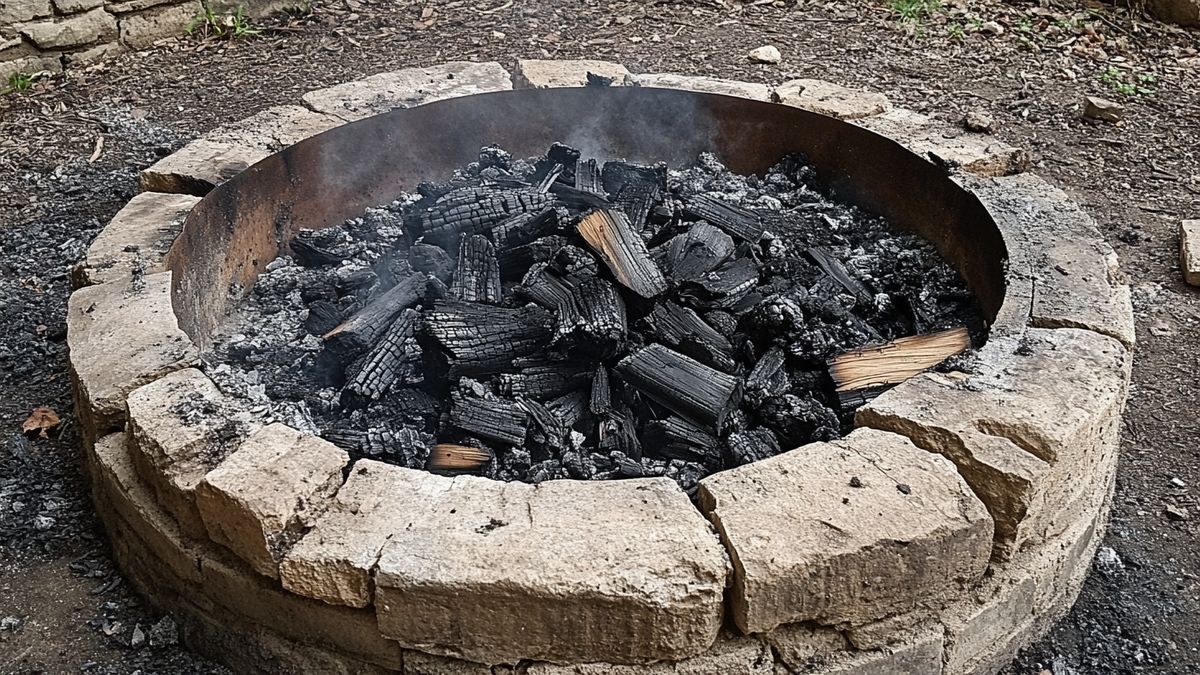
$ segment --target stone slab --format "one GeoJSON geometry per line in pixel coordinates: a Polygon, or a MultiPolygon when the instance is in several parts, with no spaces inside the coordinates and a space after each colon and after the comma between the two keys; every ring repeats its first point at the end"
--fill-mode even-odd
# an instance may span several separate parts
{"type": "Polygon", "coordinates": [[[106,283],[77,290],[69,297],[67,322],[70,371],[75,386],[76,408],[86,445],[93,443],[101,434],[120,428],[125,418],[125,398],[131,391],[167,373],[196,364],[198,360],[198,350],[178,326],[171,304],[171,277],[169,272],[147,275],[137,283],[106,283]]]}
{"type": "Polygon", "coordinates": [[[1117,444],[1119,417],[1125,401],[1130,371],[1129,353],[1114,339],[1088,331],[1073,329],[1030,329],[1023,338],[993,338],[982,348],[966,377],[950,378],[937,373],[918,376],[875,399],[856,413],[856,424],[904,434],[920,447],[949,456],[996,521],[996,555],[1005,559],[1021,546],[1054,534],[1075,517],[1079,497],[1101,466],[1106,452],[1117,444]]]}
{"type": "Polygon", "coordinates": [[[984,134],[968,133],[938,124],[931,118],[909,110],[895,108],[886,112],[852,121],[856,124],[896,141],[918,155],[949,167],[959,167],[970,173],[987,176],[1004,176],[1028,171],[1031,161],[1028,153],[984,134]]]}
{"type": "Polygon", "coordinates": [[[774,89],[771,98],[777,102],[844,120],[860,119],[884,113],[891,109],[891,103],[884,94],[853,89],[827,81],[815,79],[796,79],[785,82],[774,89]]]}
{"type": "Polygon", "coordinates": [[[811,623],[795,623],[782,625],[761,635],[763,639],[769,644],[781,665],[794,670],[800,670],[807,667],[810,663],[819,663],[835,653],[845,651],[849,646],[844,633],[832,628],[811,623]]]}
{"type": "Polygon", "coordinates": [[[206,474],[220,463],[255,426],[200,370],[189,368],[171,373],[132,392],[128,397],[128,429],[134,461],[142,478],[155,489],[159,502],[177,521],[186,535],[194,538],[207,539],[208,534],[195,503],[195,490],[206,474]]]}
{"type": "Polygon", "coordinates": [[[838,443],[812,443],[769,459],[710,476],[699,483],[702,508],[717,527],[735,564],[730,613],[741,631],[754,634],[796,621],[860,624],[902,609],[940,603],[982,576],[987,564],[993,535],[991,518],[950,462],[933,458],[900,435],[859,429],[838,443]]]}
{"type": "Polygon", "coordinates": [[[626,76],[624,83],[628,86],[639,86],[672,89],[704,93],[711,93],[763,101],[770,101],[770,88],[764,84],[701,76],[691,76],[667,73],[658,73],[654,74],[635,74],[626,76]]]}
{"type": "Polygon", "coordinates": [[[120,210],[92,242],[84,259],[73,271],[73,281],[78,287],[129,279],[134,271],[155,273],[160,271],[163,257],[179,232],[187,215],[200,198],[188,195],[145,192],[137,194],[120,210]]]}
{"type": "Polygon", "coordinates": [[[422,501],[432,496],[430,489],[439,490],[440,483],[427,481],[428,473],[370,460],[356,462],[348,478],[338,491],[328,509],[317,520],[315,525],[284,557],[279,570],[283,586],[291,592],[330,603],[363,608],[371,603],[371,575],[384,545],[396,530],[407,527],[413,512],[420,509],[422,501]]]}
{"type": "Polygon", "coordinates": [[[510,74],[496,62],[450,62],[434,66],[388,72],[306,93],[303,97],[304,103],[315,111],[335,116],[348,122],[388,112],[394,109],[411,107],[439,100],[474,94],[512,89],[510,74]]]}
{"type": "Polygon", "coordinates": [[[602,661],[637,664],[697,656],[713,644],[720,626],[728,561],[714,533],[676,484],[666,479],[585,482],[551,481],[541,484],[503,483],[472,477],[447,478],[428,475],[429,495],[412,514],[410,526],[397,530],[383,548],[375,578],[377,610],[383,634],[411,648],[495,665],[525,659],[565,663],[602,661]]]}
{"type": "Polygon", "coordinates": [[[569,665],[562,665],[539,662],[530,663],[522,673],[526,675],[759,675],[772,675],[775,671],[775,663],[769,645],[756,639],[723,634],[709,651],[701,655],[680,661],[642,665],[623,665],[607,663],[593,663],[569,665]]]}
{"type": "Polygon", "coordinates": [[[105,4],[105,0],[52,0],[57,11],[62,14],[71,14],[101,7],[105,4]]]}
{"type": "Polygon", "coordinates": [[[588,85],[587,74],[590,72],[596,75],[613,79],[616,84],[622,84],[629,72],[624,66],[618,63],[591,59],[569,60],[518,60],[512,78],[513,86],[518,89],[568,87],[580,87],[588,85]]]}
{"type": "Polygon", "coordinates": [[[196,504],[211,539],[227,547],[265,576],[279,577],[279,560],[325,510],[328,501],[342,484],[342,469],[350,459],[345,451],[318,437],[295,430],[283,424],[273,423],[252,433],[214,469],[208,472],[196,488],[196,504]]]}
{"type": "Polygon", "coordinates": [[[203,7],[200,0],[191,0],[183,3],[157,7],[144,11],[123,16],[120,22],[120,31],[119,38],[122,44],[133,50],[143,50],[154,46],[157,41],[162,39],[182,36],[188,26],[195,18],[203,13],[203,7]]]}
{"type": "Polygon", "coordinates": [[[341,124],[337,118],[308,110],[300,106],[285,105],[269,108],[236,123],[221,126],[157,162],[139,175],[142,190],[172,193],[181,193],[202,196],[213,188],[268,156],[300,141],[341,124]]]}
{"type": "Polygon", "coordinates": [[[18,31],[41,49],[62,49],[78,47],[98,42],[110,41],[117,36],[117,21],[100,7],[89,11],[60,20],[49,20],[26,23],[18,25],[18,31]]]}
{"type": "Polygon", "coordinates": [[[1029,314],[1031,326],[1047,328],[1082,328],[1113,337],[1128,347],[1135,345],[1135,331],[1129,287],[1121,279],[1116,255],[1101,235],[1094,220],[1063,192],[1033,174],[996,178],[955,177],[958,182],[977,196],[994,218],[1006,241],[1010,256],[1009,287],[1030,286],[1024,293],[1032,298],[1029,314]]]}
{"type": "Polygon", "coordinates": [[[0,0],[0,26],[9,26],[37,18],[49,16],[53,13],[50,0],[0,0]]]}
{"type": "Polygon", "coordinates": [[[822,675],[941,675],[962,672],[943,668],[943,649],[944,639],[941,631],[936,631],[914,634],[899,642],[882,649],[844,654],[823,663],[818,671],[822,675]]]}
{"type": "Polygon", "coordinates": [[[54,53],[45,55],[37,55],[23,56],[10,60],[0,61],[0,78],[6,85],[9,78],[18,73],[22,74],[33,75],[41,73],[61,73],[63,69],[61,57],[54,53]]]}
{"type": "Polygon", "coordinates": [[[1182,220],[1180,226],[1180,264],[1186,283],[1195,286],[1200,286],[1200,220],[1182,220]]]}

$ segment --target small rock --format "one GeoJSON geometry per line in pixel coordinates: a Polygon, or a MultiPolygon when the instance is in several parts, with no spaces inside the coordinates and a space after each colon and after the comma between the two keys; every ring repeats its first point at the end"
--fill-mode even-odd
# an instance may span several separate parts
{"type": "Polygon", "coordinates": [[[987,21],[980,25],[979,30],[984,33],[997,36],[1002,35],[1005,31],[1004,27],[999,23],[995,21],[987,21]]]}
{"type": "Polygon", "coordinates": [[[152,626],[149,632],[149,643],[152,648],[157,648],[175,645],[178,643],[178,628],[172,617],[168,615],[161,619],[152,626]]]}
{"type": "Polygon", "coordinates": [[[1178,477],[1172,477],[1170,482],[1173,487],[1180,488],[1186,488],[1186,483],[1178,477]]]}
{"type": "Polygon", "coordinates": [[[1095,559],[1095,565],[1099,571],[1109,576],[1112,576],[1124,571],[1124,565],[1122,560],[1115,550],[1110,547],[1100,547],[1097,551],[1095,559]]]}
{"type": "Polygon", "coordinates": [[[1087,96],[1084,100],[1084,107],[1083,116],[1087,118],[1115,123],[1123,120],[1126,112],[1123,106],[1117,103],[1102,98],[1091,96],[1087,96]]]}
{"type": "Polygon", "coordinates": [[[140,626],[140,624],[136,624],[133,630],[130,641],[130,646],[136,649],[142,647],[145,643],[147,639],[145,633],[140,626]]]}
{"type": "Polygon", "coordinates": [[[1185,521],[1189,519],[1189,513],[1186,508],[1180,507],[1173,505],[1167,505],[1164,510],[1166,515],[1169,520],[1178,521],[1185,521]]]}
{"type": "Polygon", "coordinates": [[[54,527],[56,523],[55,519],[51,517],[43,515],[38,515],[33,520],[33,526],[38,531],[46,531],[54,527]]]}
{"type": "Polygon", "coordinates": [[[751,51],[748,56],[751,61],[769,64],[776,64],[781,62],[782,56],[779,50],[775,47],[771,45],[765,45],[751,51]]]}
{"type": "Polygon", "coordinates": [[[1186,283],[1195,286],[1200,286],[1200,219],[1181,220],[1180,229],[1180,264],[1186,283]]]}
{"type": "Polygon", "coordinates": [[[859,477],[855,476],[850,479],[849,485],[854,488],[861,488],[863,485],[859,477]]]}
{"type": "Polygon", "coordinates": [[[977,110],[971,110],[966,113],[963,122],[963,126],[969,131],[980,133],[992,133],[994,126],[994,121],[992,117],[983,111],[977,110]]]}
{"type": "Polygon", "coordinates": [[[907,484],[903,483],[899,483],[897,486],[898,491],[903,494],[907,495],[911,494],[911,487],[907,484]]]}
{"type": "Polygon", "coordinates": [[[20,629],[23,623],[22,619],[16,616],[6,616],[0,619],[0,631],[15,632],[20,629]]]}

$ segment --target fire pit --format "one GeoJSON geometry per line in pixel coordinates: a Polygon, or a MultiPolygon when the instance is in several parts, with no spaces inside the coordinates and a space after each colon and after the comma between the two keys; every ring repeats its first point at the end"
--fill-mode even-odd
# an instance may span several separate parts
{"type": "MultiPolygon", "coordinates": [[[[525,89],[454,98],[454,94],[511,88],[495,64],[451,64],[378,76],[305,96],[307,107],[272,109],[241,130],[222,130],[146,171],[149,188],[206,193],[202,200],[147,193],[115,220],[80,267],[69,320],[72,363],[98,504],[125,573],[154,600],[181,614],[191,645],[243,668],[345,671],[373,667],[411,672],[623,672],[772,672],[775,667],[816,672],[991,672],[1070,607],[1104,528],[1133,337],[1127,291],[1088,217],[1053,188],[1021,172],[1021,153],[975,136],[951,138],[916,113],[874,110],[854,124],[786,105],[704,92],[755,92],[750,85],[676,76],[629,76],[650,86],[525,89]],[[635,194],[667,188],[648,166],[690,166],[709,152],[736,174],[765,176],[785,156],[805,157],[813,186],[932,243],[975,296],[988,341],[950,366],[851,399],[850,434],[815,432],[752,458],[769,440],[748,439],[740,456],[722,436],[740,413],[739,397],[775,394],[753,372],[791,342],[731,345],[704,312],[728,310],[722,265],[770,261],[760,213],[707,194],[637,204],[635,194]],[[447,415],[462,438],[374,438],[415,454],[371,458],[370,425],[310,429],[261,401],[221,391],[198,367],[200,352],[230,355],[228,317],[258,278],[283,279],[276,256],[287,252],[318,267],[344,260],[328,230],[474,161],[493,143],[515,156],[548,158],[496,196],[425,187],[425,202],[399,216],[423,218],[426,241],[412,243],[384,281],[346,270],[344,284],[378,285],[376,294],[307,297],[310,333],[341,362],[337,405],[360,412],[390,396],[374,377],[354,378],[381,344],[415,344],[404,318],[446,327],[472,312],[472,327],[513,325],[509,348],[530,328],[589,365],[579,376],[599,422],[586,441],[618,458],[594,469],[625,480],[574,480],[564,447],[544,475],[498,462],[492,477],[429,474],[418,466],[479,470],[499,447],[523,448],[546,407],[535,396],[501,395],[499,380],[455,382],[447,415]],[[438,239],[456,198],[468,209],[491,200],[523,199],[524,221],[504,225],[503,236],[561,236],[559,217],[580,237],[519,267],[520,279],[505,279],[494,228],[457,223],[438,239]],[[634,190],[604,183],[603,161],[621,158],[634,190]],[[439,286],[417,268],[444,257],[455,269],[439,286]],[[379,320],[373,300],[389,294],[415,296],[379,320]],[[163,223],[191,211],[162,259],[163,223]],[[704,461],[698,437],[722,439],[722,461],[704,461]],[[561,332],[563,300],[588,310],[561,332]],[[366,114],[439,98],[449,99],[371,117],[366,114]],[[267,156],[272,150],[327,127],[327,132],[267,156]],[[644,207],[663,211],[631,222],[628,212],[644,207]],[[312,304],[344,299],[327,317],[312,304]],[[664,226],[644,238],[632,223],[664,226]],[[223,184],[225,172],[256,162],[223,184]],[[688,341],[669,336],[682,321],[688,341]]],[[[434,331],[448,373],[515,379],[528,364],[485,365],[434,331]]],[[[843,261],[812,246],[800,255],[836,294],[856,295],[843,261]]],[[[582,76],[596,64],[523,63],[516,83],[534,87],[547,68],[582,76]]],[[[853,347],[901,337],[873,326],[853,347]]]]}

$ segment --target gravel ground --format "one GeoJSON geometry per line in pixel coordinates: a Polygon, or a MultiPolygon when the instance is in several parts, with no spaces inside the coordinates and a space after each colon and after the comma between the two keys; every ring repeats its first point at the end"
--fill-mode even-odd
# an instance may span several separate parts
{"type": "Polygon", "coordinates": [[[631,70],[715,75],[772,83],[795,77],[818,77],[887,93],[895,103],[958,122],[968,110],[994,117],[998,139],[1030,149],[1040,174],[1063,187],[1097,218],[1133,285],[1140,343],[1124,430],[1123,455],[1107,545],[1074,610],[1045,640],[1018,656],[1010,673],[1200,673],[1200,603],[1197,487],[1200,477],[1195,374],[1200,364],[1200,292],[1181,284],[1176,253],[1178,219],[1200,215],[1200,173],[1195,139],[1200,132],[1200,35],[1108,9],[1066,10],[1063,3],[1017,4],[963,0],[906,19],[882,4],[855,2],[734,4],[726,1],[594,4],[545,0],[417,3],[386,0],[318,2],[310,14],[267,20],[263,35],[239,42],[184,38],[38,82],[28,91],[0,95],[0,323],[7,328],[0,337],[0,672],[221,672],[173,644],[170,622],[127,589],[111,565],[104,537],[90,510],[66,371],[65,324],[68,270],[101,226],[136,192],[136,171],[214,126],[296,98],[306,90],[390,69],[453,59],[512,61],[520,57],[599,58],[623,61],[631,70]],[[1129,112],[1123,125],[1088,123],[1078,116],[1083,95],[1100,95],[1123,103],[1129,112]],[[46,438],[25,437],[19,427],[38,406],[51,407],[63,420],[46,438]],[[784,53],[779,65],[752,65],[744,54],[767,43],[784,53]],[[1191,512],[1186,521],[1167,518],[1168,504],[1191,512]]]}

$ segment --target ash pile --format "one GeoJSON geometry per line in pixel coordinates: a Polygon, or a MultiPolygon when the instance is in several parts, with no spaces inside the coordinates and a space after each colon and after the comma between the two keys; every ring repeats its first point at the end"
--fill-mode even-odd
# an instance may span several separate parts
{"type": "Polygon", "coordinates": [[[846,429],[855,407],[885,387],[837,388],[830,364],[859,348],[954,327],[981,325],[976,303],[957,274],[928,243],[821,192],[803,158],[787,157],[761,177],[735,175],[707,153],[683,170],[583,158],[570,147],[555,143],[544,156],[522,161],[493,146],[443,184],[429,184],[337,227],[297,233],[287,255],[270,262],[205,359],[208,372],[227,393],[249,399],[258,414],[318,434],[353,454],[435,471],[471,472],[502,480],[595,479],[667,475],[690,492],[704,475],[773,455],[809,441],[835,439],[846,429]]]}

